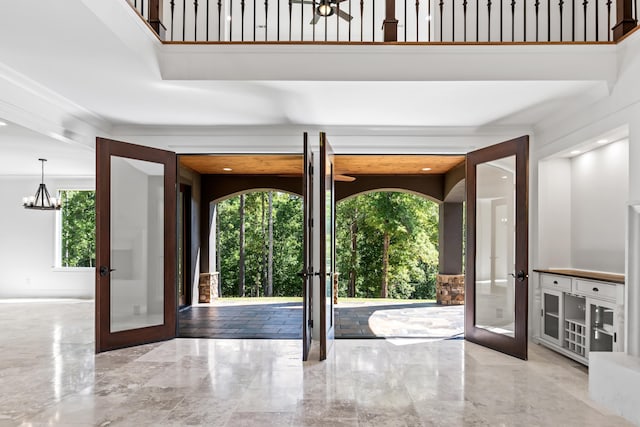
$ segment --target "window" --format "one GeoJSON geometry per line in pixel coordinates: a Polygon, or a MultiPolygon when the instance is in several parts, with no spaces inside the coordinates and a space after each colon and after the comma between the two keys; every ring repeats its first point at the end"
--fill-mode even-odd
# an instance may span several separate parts
{"type": "Polygon", "coordinates": [[[62,206],[59,216],[58,227],[57,251],[56,263],[59,268],[91,268],[95,266],[95,190],[60,190],[59,195],[62,206]]]}

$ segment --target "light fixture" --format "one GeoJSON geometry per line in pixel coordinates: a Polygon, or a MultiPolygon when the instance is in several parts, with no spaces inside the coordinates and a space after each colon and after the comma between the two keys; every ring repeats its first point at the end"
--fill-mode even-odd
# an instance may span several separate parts
{"type": "Polygon", "coordinates": [[[597,141],[597,144],[607,144],[609,141],[606,139],[601,139],[597,141]]]}
{"type": "Polygon", "coordinates": [[[430,171],[433,169],[429,167],[425,167],[420,170],[425,171],[430,171]]]}
{"type": "Polygon", "coordinates": [[[229,172],[233,170],[233,169],[228,167],[224,167],[223,170],[224,171],[225,171],[229,172]]]}
{"type": "Polygon", "coordinates": [[[317,14],[323,17],[327,17],[333,15],[334,11],[329,2],[325,0],[320,3],[316,10],[317,14]]]}
{"type": "Polygon", "coordinates": [[[507,175],[503,175],[502,177],[501,175],[501,179],[506,179],[509,177],[507,175]]]}
{"type": "Polygon", "coordinates": [[[48,160],[40,158],[42,173],[42,180],[34,196],[25,197],[22,199],[23,205],[26,209],[47,210],[59,210],[61,206],[60,200],[50,196],[45,184],[44,183],[44,163],[48,160]]]}
{"type": "Polygon", "coordinates": [[[0,127],[7,126],[7,123],[6,123],[2,121],[0,121],[0,127]]]}
{"type": "Polygon", "coordinates": [[[569,153],[572,155],[576,155],[581,153],[581,151],[579,150],[574,150],[569,153]]]}

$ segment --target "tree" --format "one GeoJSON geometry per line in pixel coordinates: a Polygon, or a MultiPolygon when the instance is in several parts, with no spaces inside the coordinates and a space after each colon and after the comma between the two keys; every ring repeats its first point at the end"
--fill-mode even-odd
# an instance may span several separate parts
{"type": "Polygon", "coordinates": [[[238,296],[245,296],[245,217],[245,198],[244,194],[240,194],[239,213],[240,221],[239,244],[239,273],[238,292],[238,296]]]}
{"type": "Polygon", "coordinates": [[[266,296],[273,296],[273,224],[273,192],[270,191],[268,194],[268,261],[267,284],[267,289],[266,296]]]}
{"type": "Polygon", "coordinates": [[[357,196],[339,203],[337,207],[337,258],[339,271],[349,273],[341,275],[340,295],[344,296],[373,297],[385,295],[392,298],[433,298],[435,294],[435,280],[438,268],[438,205],[422,197],[404,193],[377,192],[357,196]]]}
{"type": "Polygon", "coordinates": [[[68,190],[61,192],[62,215],[61,218],[62,225],[61,230],[61,265],[64,267],[95,267],[95,191],[74,191],[68,190]]]}
{"type": "Polygon", "coordinates": [[[277,192],[264,193],[254,192],[230,198],[218,204],[217,227],[219,227],[218,240],[219,244],[221,296],[239,295],[240,273],[240,265],[244,265],[244,287],[246,295],[302,296],[302,283],[296,273],[302,269],[302,203],[298,196],[277,192]],[[243,254],[244,262],[240,262],[241,249],[239,245],[241,228],[244,236],[243,254]],[[244,207],[240,210],[241,198],[244,207]]]}

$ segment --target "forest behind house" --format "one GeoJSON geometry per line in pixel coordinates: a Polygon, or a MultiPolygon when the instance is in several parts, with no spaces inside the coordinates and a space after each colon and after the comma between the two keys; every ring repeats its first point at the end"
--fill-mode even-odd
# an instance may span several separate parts
{"type": "MultiPolygon", "coordinates": [[[[433,299],[435,295],[435,283],[438,270],[438,251],[439,215],[437,203],[420,196],[397,192],[375,192],[359,195],[336,203],[336,250],[340,297],[419,299],[433,299]]],[[[297,273],[302,270],[303,219],[302,200],[299,196],[275,191],[244,194],[227,199],[217,205],[217,269],[220,273],[220,289],[223,297],[240,296],[302,296],[302,282],[297,273]]]]}

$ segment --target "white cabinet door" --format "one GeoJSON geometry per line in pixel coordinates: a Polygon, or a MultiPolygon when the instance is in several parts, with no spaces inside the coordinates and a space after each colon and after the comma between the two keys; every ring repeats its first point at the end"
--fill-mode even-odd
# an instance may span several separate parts
{"type": "Polygon", "coordinates": [[[589,326],[588,345],[589,351],[604,351],[608,352],[615,351],[622,351],[618,342],[618,328],[615,304],[597,299],[587,298],[587,322],[589,326]]]}
{"type": "Polygon", "coordinates": [[[564,314],[563,313],[563,293],[556,290],[542,288],[542,301],[541,324],[541,337],[547,341],[555,344],[562,347],[562,326],[564,314]]]}

